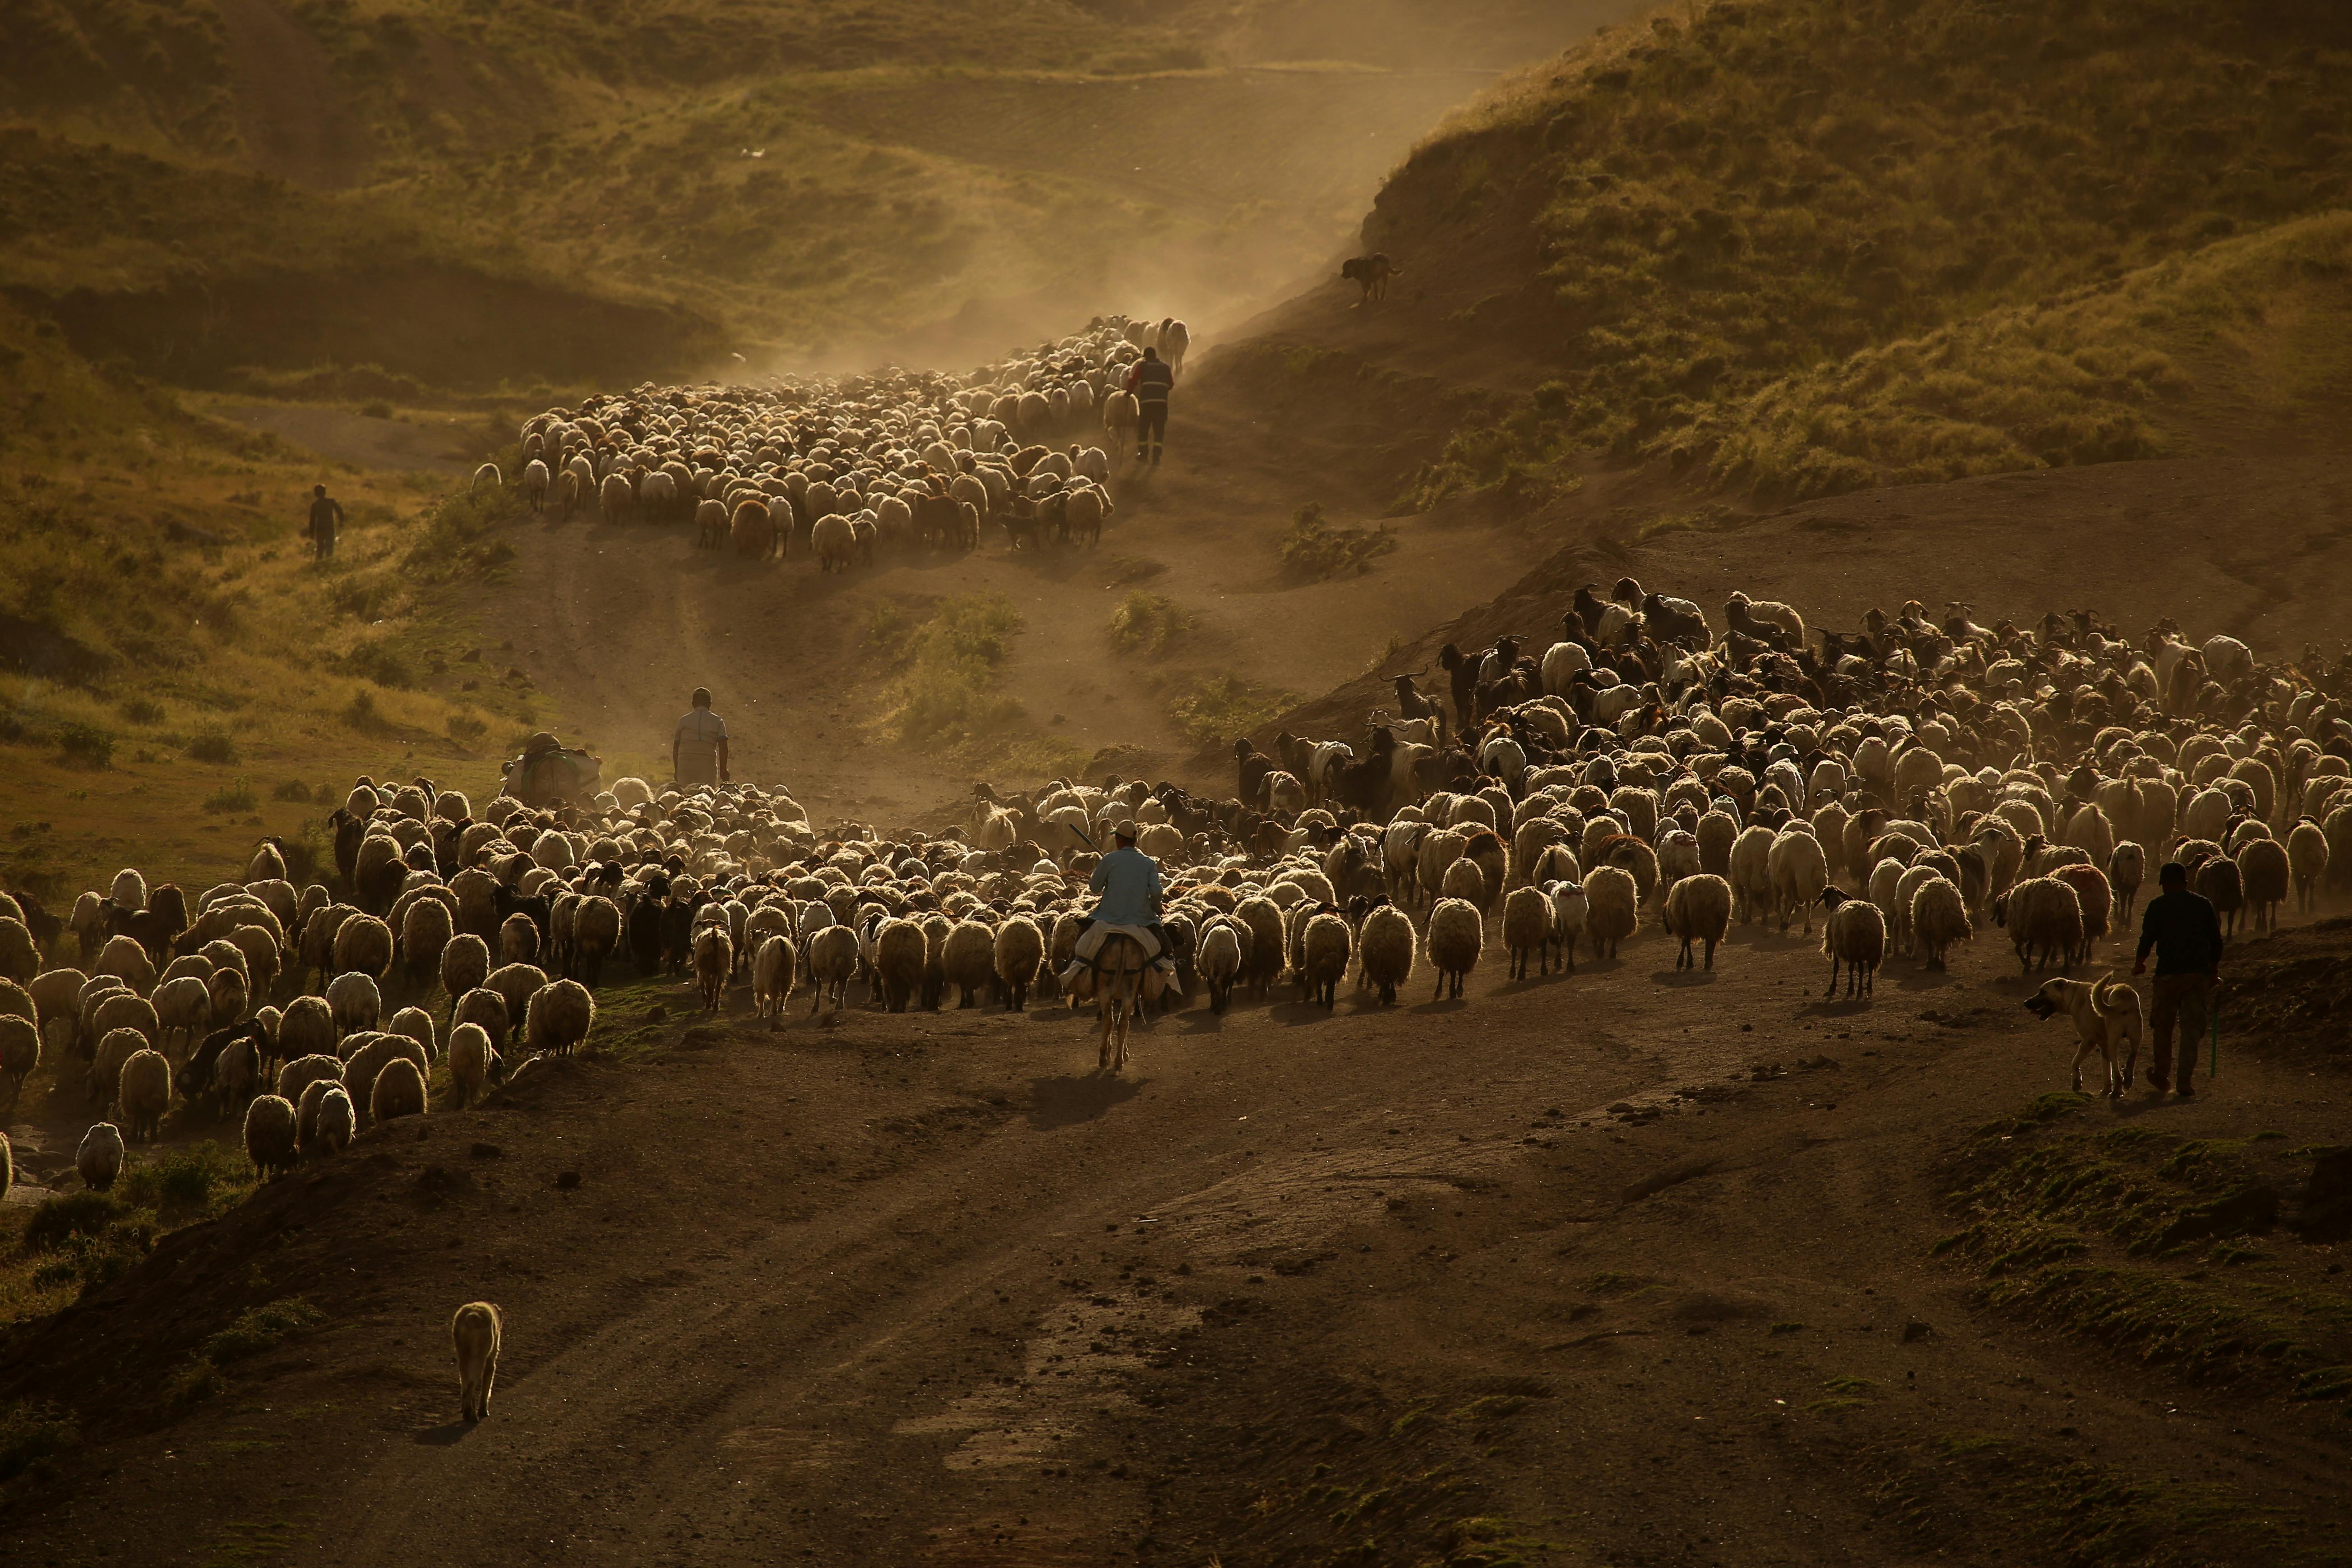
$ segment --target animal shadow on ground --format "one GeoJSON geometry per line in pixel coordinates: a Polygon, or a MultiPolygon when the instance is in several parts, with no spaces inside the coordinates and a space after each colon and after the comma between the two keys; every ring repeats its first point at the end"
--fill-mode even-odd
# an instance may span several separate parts
{"type": "MultiPolygon", "coordinates": [[[[1949,988],[1956,983],[1948,969],[1941,970],[1922,967],[1907,967],[1896,974],[1896,984],[1905,991],[1928,991],[1949,988]]],[[[1882,978],[1886,977],[1887,971],[1882,968],[1880,975],[1882,978]]]]}
{"type": "Polygon", "coordinates": [[[1114,1077],[1097,1071],[1087,1075],[1036,1079],[1032,1081],[1032,1101],[1026,1115],[1033,1130],[1050,1130],[1097,1119],[1113,1106],[1136,1097],[1144,1081],[1121,1076],[1114,1077]]]}
{"type": "Polygon", "coordinates": [[[418,1445],[446,1448],[453,1446],[462,1440],[471,1429],[469,1424],[462,1420],[457,1420],[417,1433],[413,1440],[418,1445]]]}
{"type": "Polygon", "coordinates": [[[1841,977],[1839,984],[1841,995],[1837,999],[1818,998],[1798,1009],[1798,1018],[1812,1017],[1844,1018],[1868,1013],[1874,1004],[1872,998],[1843,998],[1844,980],[1841,977]]]}
{"type": "Polygon", "coordinates": [[[1449,1013],[1465,1009],[1469,1003],[1465,999],[1435,999],[1412,1006],[1409,1010],[1415,1014],[1433,1014],[1449,1013]]]}
{"type": "Polygon", "coordinates": [[[1714,983],[1717,977],[1713,970],[1702,969],[1670,969],[1653,972],[1650,977],[1654,985],[1684,987],[1714,983]]]}
{"type": "Polygon", "coordinates": [[[1288,1027],[1322,1023],[1337,1016],[1335,1009],[1328,1011],[1318,1002],[1300,1000],[1273,1003],[1268,1009],[1271,1021],[1288,1027]]]}

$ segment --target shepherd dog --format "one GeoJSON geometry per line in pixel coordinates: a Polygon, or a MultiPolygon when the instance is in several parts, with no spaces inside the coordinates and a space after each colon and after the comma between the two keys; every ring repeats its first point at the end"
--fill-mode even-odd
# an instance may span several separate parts
{"type": "Polygon", "coordinates": [[[2080,1043],[2073,1066],[2072,1089],[2083,1092],[2083,1062],[2095,1051],[2102,1056],[2106,1069],[2105,1094],[2119,1098],[2132,1084],[2143,1036],[2143,1016],[2139,994],[2130,985],[2112,980],[2112,971],[2089,983],[2056,977],[2046,982],[2022,1005],[2045,1021],[2063,1011],[2070,1016],[2077,1030],[2080,1043]]]}

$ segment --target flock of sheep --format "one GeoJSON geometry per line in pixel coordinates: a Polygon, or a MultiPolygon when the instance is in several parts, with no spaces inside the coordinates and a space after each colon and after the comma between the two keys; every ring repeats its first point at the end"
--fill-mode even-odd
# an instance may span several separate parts
{"type": "MultiPolygon", "coordinates": [[[[1002,528],[1011,548],[1097,540],[1114,508],[1108,482],[1135,434],[1139,405],[1122,388],[1128,368],[1150,346],[1180,369],[1190,341],[1185,323],[1169,319],[1155,325],[1110,316],[1077,333],[957,379],[939,373],[893,371],[848,380],[779,378],[767,387],[641,387],[535,415],[521,426],[519,489],[530,507],[566,518],[590,507],[605,519],[695,525],[698,544],[756,559],[807,555],[827,573],[873,562],[877,548],[972,550],[989,528],[1002,528]],[[1108,450],[1082,439],[1099,433],[1108,450]]],[[[504,486],[506,477],[495,464],[476,472],[475,488],[504,486]]]]}
{"type": "Polygon", "coordinates": [[[360,780],[333,819],[339,890],[290,883],[277,843],[262,843],[244,878],[188,896],[127,869],[57,921],[28,901],[0,900],[0,1071],[16,1089],[46,1060],[100,1112],[77,1162],[87,1185],[102,1190],[177,1103],[241,1122],[251,1163],[267,1176],[339,1151],[367,1126],[427,1112],[427,1082],[444,1063],[455,1106],[588,1039],[607,961],[690,980],[711,1011],[745,978],[755,1015],[773,1020],[803,991],[812,1012],[862,998],[889,1010],[1055,998],[1085,912],[1095,845],[1125,821],[1164,868],[1177,984],[1162,1006],[1291,984],[1328,1009],[1346,982],[1388,1004],[1416,979],[1457,998],[1496,930],[1515,979],[1609,956],[1652,919],[1678,944],[1678,965],[1711,968],[1733,923],[1822,929],[1832,988],[1864,997],[1891,955],[1937,966],[1991,919],[2027,970],[2080,963],[2133,910],[2151,857],[2180,859],[2228,922],[2262,926],[2352,872],[2352,754],[2335,694],[2347,672],[2267,666],[2229,636],[2193,646],[2162,625],[2134,644],[2089,614],[2048,618],[2033,630],[1874,612],[1857,633],[1807,632],[1795,612],[1732,596],[1720,620],[1627,580],[1606,601],[1586,591],[1544,653],[1446,651],[1454,688],[1441,701],[1400,680],[1398,714],[1373,712],[1360,738],[1236,743],[1236,790],[1223,800],[1118,779],[1004,795],[979,786],[969,828],[887,839],[854,823],[821,836],[788,793],[743,785],[679,793],[625,778],[593,800],[534,810],[501,796],[480,812],[458,791],[360,780]]]}

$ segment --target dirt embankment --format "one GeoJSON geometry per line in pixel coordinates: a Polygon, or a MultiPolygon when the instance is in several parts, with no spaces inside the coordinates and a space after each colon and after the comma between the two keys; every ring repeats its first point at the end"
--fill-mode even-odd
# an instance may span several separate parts
{"type": "MultiPolygon", "coordinates": [[[[1195,1009],[1154,1025],[1125,1078],[1093,1076],[1090,1022],[1051,1009],[749,1024],[739,991],[724,1018],[681,1028],[682,988],[613,983],[603,998],[612,1054],[574,1062],[485,1108],[395,1126],[197,1229],[0,1354],[0,1393],[72,1411],[84,1444],[10,1489],[0,1542],[10,1557],[197,1562],[226,1552],[358,1564],[450,1558],[625,1563],[796,1560],[959,1563],[1612,1561],[1917,1563],[1940,1552],[2026,1563],[2270,1563],[2346,1525],[2344,1392],[2319,1374],[2351,1358],[2334,1232],[2313,1228],[2321,1150],[2343,1130],[2343,1077],[2234,1030],[2198,1103],[2046,1101],[2072,1051],[2063,1026],[2032,1022],[2005,944],[1990,932],[1941,976],[1891,964],[1872,1003],[1822,1002],[1811,943],[1738,930],[1710,974],[1675,976],[1663,938],[1637,937],[1620,962],[1517,985],[1483,966],[1467,1004],[1195,1009]],[[324,1319],[225,1368],[218,1395],[176,1406],[169,1391],[198,1346],[256,1306],[299,1295],[324,1319]],[[486,1425],[459,1426],[446,1318],[477,1297],[507,1313],[500,1388],[486,1425]],[[2030,1281],[1941,1239],[2021,1222],[2074,1239],[2030,1281]],[[2066,1191],[2130,1197],[2108,1208],[2033,1208],[2031,1159],[2085,1172],[2066,1191]],[[2085,1291],[2130,1286],[2130,1313],[2096,1312],[2085,1291]]],[[[2273,946],[2342,957],[2344,925],[2245,945],[2251,973],[2273,946]]],[[[72,1118],[33,1103],[34,1133],[72,1118]]]]}

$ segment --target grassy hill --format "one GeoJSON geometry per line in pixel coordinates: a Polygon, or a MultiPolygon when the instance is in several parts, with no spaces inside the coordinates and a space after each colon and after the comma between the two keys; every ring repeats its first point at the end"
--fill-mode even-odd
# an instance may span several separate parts
{"type": "MultiPolygon", "coordinates": [[[[1378,366],[1485,357],[1488,397],[1408,488],[1407,504],[1593,461],[1659,461],[1761,501],[2011,465],[2144,455],[2167,446],[2161,402],[2200,387],[2201,327],[2173,310],[2137,311],[2149,268],[2179,264],[2209,282],[2263,255],[2246,243],[2343,204],[2352,173],[2352,16],[2316,3],[2223,8],[2179,0],[2097,0],[2065,7],[1985,5],[1953,0],[1725,0],[1668,8],[1504,83],[1428,139],[1382,190],[1363,240],[1402,262],[1452,341],[1444,349],[1381,340],[1374,327],[1321,337],[1378,366]]],[[[2279,266],[2307,282],[2336,277],[2339,248],[2323,229],[2278,251],[2279,266]]],[[[2347,340],[2333,308],[2296,329],[2347,340]]],[[[2273,298],[2250,276],[2235,308],[2260,310],[2273,298]]]]}
{"type": "Polygon", "coordinates": [[[688,0],[588,9],[548,0],[28,0],[0,16],[0,289],[63,320],[75,345],[187,385],[365,363],[453,388],[678,373],[728,359],[824,361],[965,311],[1021,300],[988,346],[1098,308],[1197,310],[1277,288],[1328,258],[1400,149],[1502,67],[1557,47],[1629,0],[1485,0],[1465,8],[1409,0],[1347,15],[1297,0],[1160,9],[1057,0],[688,0]]]}

